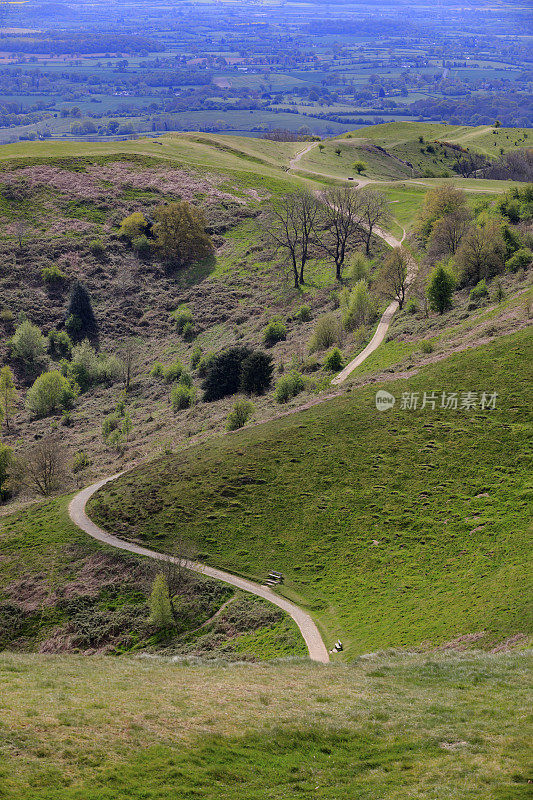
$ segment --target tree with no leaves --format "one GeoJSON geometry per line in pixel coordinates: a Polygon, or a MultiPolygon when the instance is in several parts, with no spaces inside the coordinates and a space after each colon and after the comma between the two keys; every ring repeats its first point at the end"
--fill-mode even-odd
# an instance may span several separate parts
{"type": "Polygon", "coordinates": [[[444,255],[455,255],[465,234],[469,231],[472,225],[472,214],[466,206],[459,206],[457,209],[436,220],[432,229],[428,244],[428,249],[430,257],[434,259],[438,258],[444,255]]]}
{"type": "Polygon", "coordinates": [[[342,272],[348,249],[366,240],[366,236],[363,226],[363,217],[364,195],[349,187],[333,187],[320,194],[323,205],[321,217],[325,227],[325,231],[319,235],[319,242],[324,251],[334,260],[337,280],[342,281],[342,272]]]}
{"type": "Polygon", "coordinates": [[[47,436],[27,450],[19,463],[20,481],[33,491],[37,491],[40,495],[47,496],[63,487],[66,476],[66,464],[64,451],[56,437],[52,436],[47,436]]]}
{"type": "Polygon", "coordinates": [[[365,244],[366,254],[369,255],[370,251],[370,245],[374,228],[380,224],[386,223],[390,218],[390,213],[387,199],[383,193],[373,189],[365,188],[359,191],[359,199],[362,223],[365,231],[365,244]]]}
{"type": "Polygon", "coordinates": [[[312,248],[316,241],[316,223],[320,207],[314,196],[309,191],[299,190],[282,198],[275,204],[271,208],[267,224],[267,234],[277,247],[287,252],[293,272],[294,284],[296,289],[304,283],[305,267],[312,254],[312,248]]]}
{"type": "Polygon", "coordinates": [[[502,234],[501,226],[496,222],[491,221],[484,225],[473,227],[464,237],[456,255],[456,263],[461,275],[461,280],[464,285],[475,285],[483,278],[487,279],[503,271],[505,264],[505,244],[502,234]]]}
{"type": "Polygon", "coordinates": [[[121,376],[124,383],[124,392],[129,392],[132,380],[135,372],[138,365],[140,356],[142,341],[139,337],[129,337],[121,342],[118,347],[118,353],[120,360],[121,372],[121,376]]]}
{"type": "Polygon", "coordinates": [[[408,274],[409,256],[403,247],[395,247],[387,256],[380,271],[378,281],[379,288],[382,294],[386,297],[397,301],[400,309],[402,309],[405,299],[406,291],[408,283],[408,274]]]}

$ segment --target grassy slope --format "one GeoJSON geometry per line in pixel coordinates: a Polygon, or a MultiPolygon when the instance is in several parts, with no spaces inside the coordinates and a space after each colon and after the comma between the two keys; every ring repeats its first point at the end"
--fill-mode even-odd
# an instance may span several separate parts
{"type": "Polygon", "coordinates": [[[526,453],[527,369],[531,356],[531,339],[526,330],[487,346],[461,353],[422,370],[414,378],[386,385],[398,397],[402,391],[465,390],[500,392],[496,412],[403,411],[398,408],[382,416],[374,408],[375,386],[364,388],[298,414],[155,461],[132,472],[101,492],[92,503],[91,515],[115,531],[162,549],[172,546],[173,533],[186,525],[206,561],[261,578],[273,567],[287,574],[286,594],[306,604],[326,629],[328,642],[339,636],[347,643],[347,656],[382,647],[442,642],[455,636],[486,630],[486,646],[529,629],[523,587],[528,538],[527,527],[526,453]]]}
{"type": "Polygon", "coordinates": [[[0,520],[0,647],[35,650],[45,647],[46,652],[76,650],[83,651],[106,648],[108,652],[169,648],[174,652],[199,653],[210,656],[223,654],[229,658],[267,658],[307,654],[296,625],[282,614],[271,614],[272,605],[237,595],[220,619],[193,633],[188,632],[206,622],[234,594],[230,588],[208,581],[198,583],[193,598],[187,596],[181,604],[182,630],[169,637],[156,635],[147,623],[149,613],[147,599],[157,568],[153,561],[125,554],[99,544],[82,533],[69,519],[67,513],[68,497],[23,510],[0,520]]]}
{"type": "Polygon", "coordinates": [[[199,667],[125,659],[0,655],[0,678],[4,691],[0,708],[0,797],[12,800],[172,800],[179,798],[253,800],[299,798],[318,800],[360,800],[420,798],[426,800],[524,800],[528,795],[527,757],[528,658],[522,653],[492,655],[388,655],[325,669],[307,664],[199,667]]]}

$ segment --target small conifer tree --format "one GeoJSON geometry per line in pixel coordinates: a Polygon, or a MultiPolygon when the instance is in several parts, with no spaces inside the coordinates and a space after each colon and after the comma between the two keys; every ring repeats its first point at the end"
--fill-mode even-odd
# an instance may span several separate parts
{"type": "Polygon", "coordinates": [[[66,325],[69,335],[73,340],[80,341],[85,338],[95,336],[97,332],[97,324],[92,307],[90,296],[85,286],[77,280],[72,289],[66,316],[66,325]]]}

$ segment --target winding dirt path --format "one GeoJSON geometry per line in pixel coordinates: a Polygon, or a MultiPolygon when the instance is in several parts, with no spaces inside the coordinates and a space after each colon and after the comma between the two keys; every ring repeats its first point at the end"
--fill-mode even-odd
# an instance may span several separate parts
{"type": "Polygon", "coordinates": [[[169,561],[180,564],[186,568],[223,582],[267,600],[280,608],[292,618],[300,630],[308,649],[310,659],[324,664],[329,662],[329,655],[320,633],[312,618],[297,605],[273,592],[270,588],[218,569],[200,563],[174,557],[122,540],[96,525],[86,514],[86,503],[102,487],[120,477],[124,473],[118,473],[84,489],[74,496],[69,505],[68,511],[71,520],[82,530],[94,539],[113,547],[161,561],[169,561]]]}
{"type": "MultiPolygon", "coordinates": [[[[93,495],[106,484],[119,478],[123,473],[119,473],[89,486],[74,496],[69,505],[68,511],[71,520],[82,530],[94,539],[113,547],[161,561],[170,561],[181,564],[186,568],[223,582],[267,600],[282,609],[294,620],[302,635],[308,649],[310,659],[324,664],[330,661],[329,654],[319,631],[312,618],[297,605],[273,592],[270,588],[213,567],[185,559],[180,559],[122,540],[96,525],[86,514],[86,504],[93,495]]],[[[373,352],[379,347],[385,337],[392,317],[398,308],[398,302],[394,301],[387,308],[382,316],[372,340],[362,352],[354,359],[332,380],[332,384],[337,385],[341,383],[373,352]]],[[[389,233],[379,228],[375,228],[374,232],[392,247],[398,247],[405,236],[405,231],[401,241],[389,233]]],[[[304,155],[318,145],[315,141],[299,152],[289,161],[289,169],[294,169],[304,155]]],[[[413,279],[416,272],[416,263],[412,259],[409,280],[413,279]]],[[[359,184],[359,189],[364,184],[375,182],[364,178],[359,184]]]]}
{"type": "MultiPolygon", "coordinates": [[[[331,385],[339,385],[379,347],[384,340],[393,317],[399,307],[398,300],[393,300],[386,309],[379,322],[373,337],[367,346],[337,375],[331,381],[331,385]]],[[[390,233],[379,228],[375,228],[374,233],[381,238],[392,247],[399,247],[402,243],[406,235],[405,229],[402,240],[399,240],[390,233]]],[[[415,279],[417,269],[417,265],[414,259],[410,257],[407,278],[407,286],[415,279]]]]}

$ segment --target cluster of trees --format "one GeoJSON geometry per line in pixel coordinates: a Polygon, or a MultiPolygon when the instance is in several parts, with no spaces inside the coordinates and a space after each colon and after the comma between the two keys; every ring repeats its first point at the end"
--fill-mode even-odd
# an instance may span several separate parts
{"type": "Polygon", "coordinates": [[[439,187],[428,192],[423,209],[419,217],[416,232],[425,251],[425,264],[437,264],[428,282],[428,296],[432,308],[441,314],[451,306],[453,292],[455,288],[471,287],[473,291],[473,299],[483,297],[483,291],[474,291],[478,286],[506,271],[514,271],[531,263],[533,253],[524,245],[520,231],[509,224],[531,219],[533,215],[533,184],[520,189],[515,187],[496,203],[487,200],[478,207],[477,213],[469,206],[465,192],[450,186],[439,187]]]}
{"type": "Polygon", "coordinates": [[[134,212],[122,221],[118,235],[131,246],[139,256],[146,257],[156,252],[162,260],[178,268],[206,259],[213,255],[214,245],[206,230],[207,222],[202,211],[186,201],[177,201],[156,207],[150,221],[140,212],[134,212]]]}
{"type": "Polygon", "coordinates": [[[305,284],[305,269],[310,259],[320,256],[330,258],[335,267],[336,280],[342,281],[343,270],[348,254],[359,245],[364,244],[366,253],[370,252],[371,239],[376,227],[389,219],[388,201],[380,191],[366,188],[361,190],[332,187],[317,197],[308,191],[300,190],[285,196],[272,205],[266,221],[267,234],[277,249],[284,252],[292,272],[295,289],[305,284]]]}

